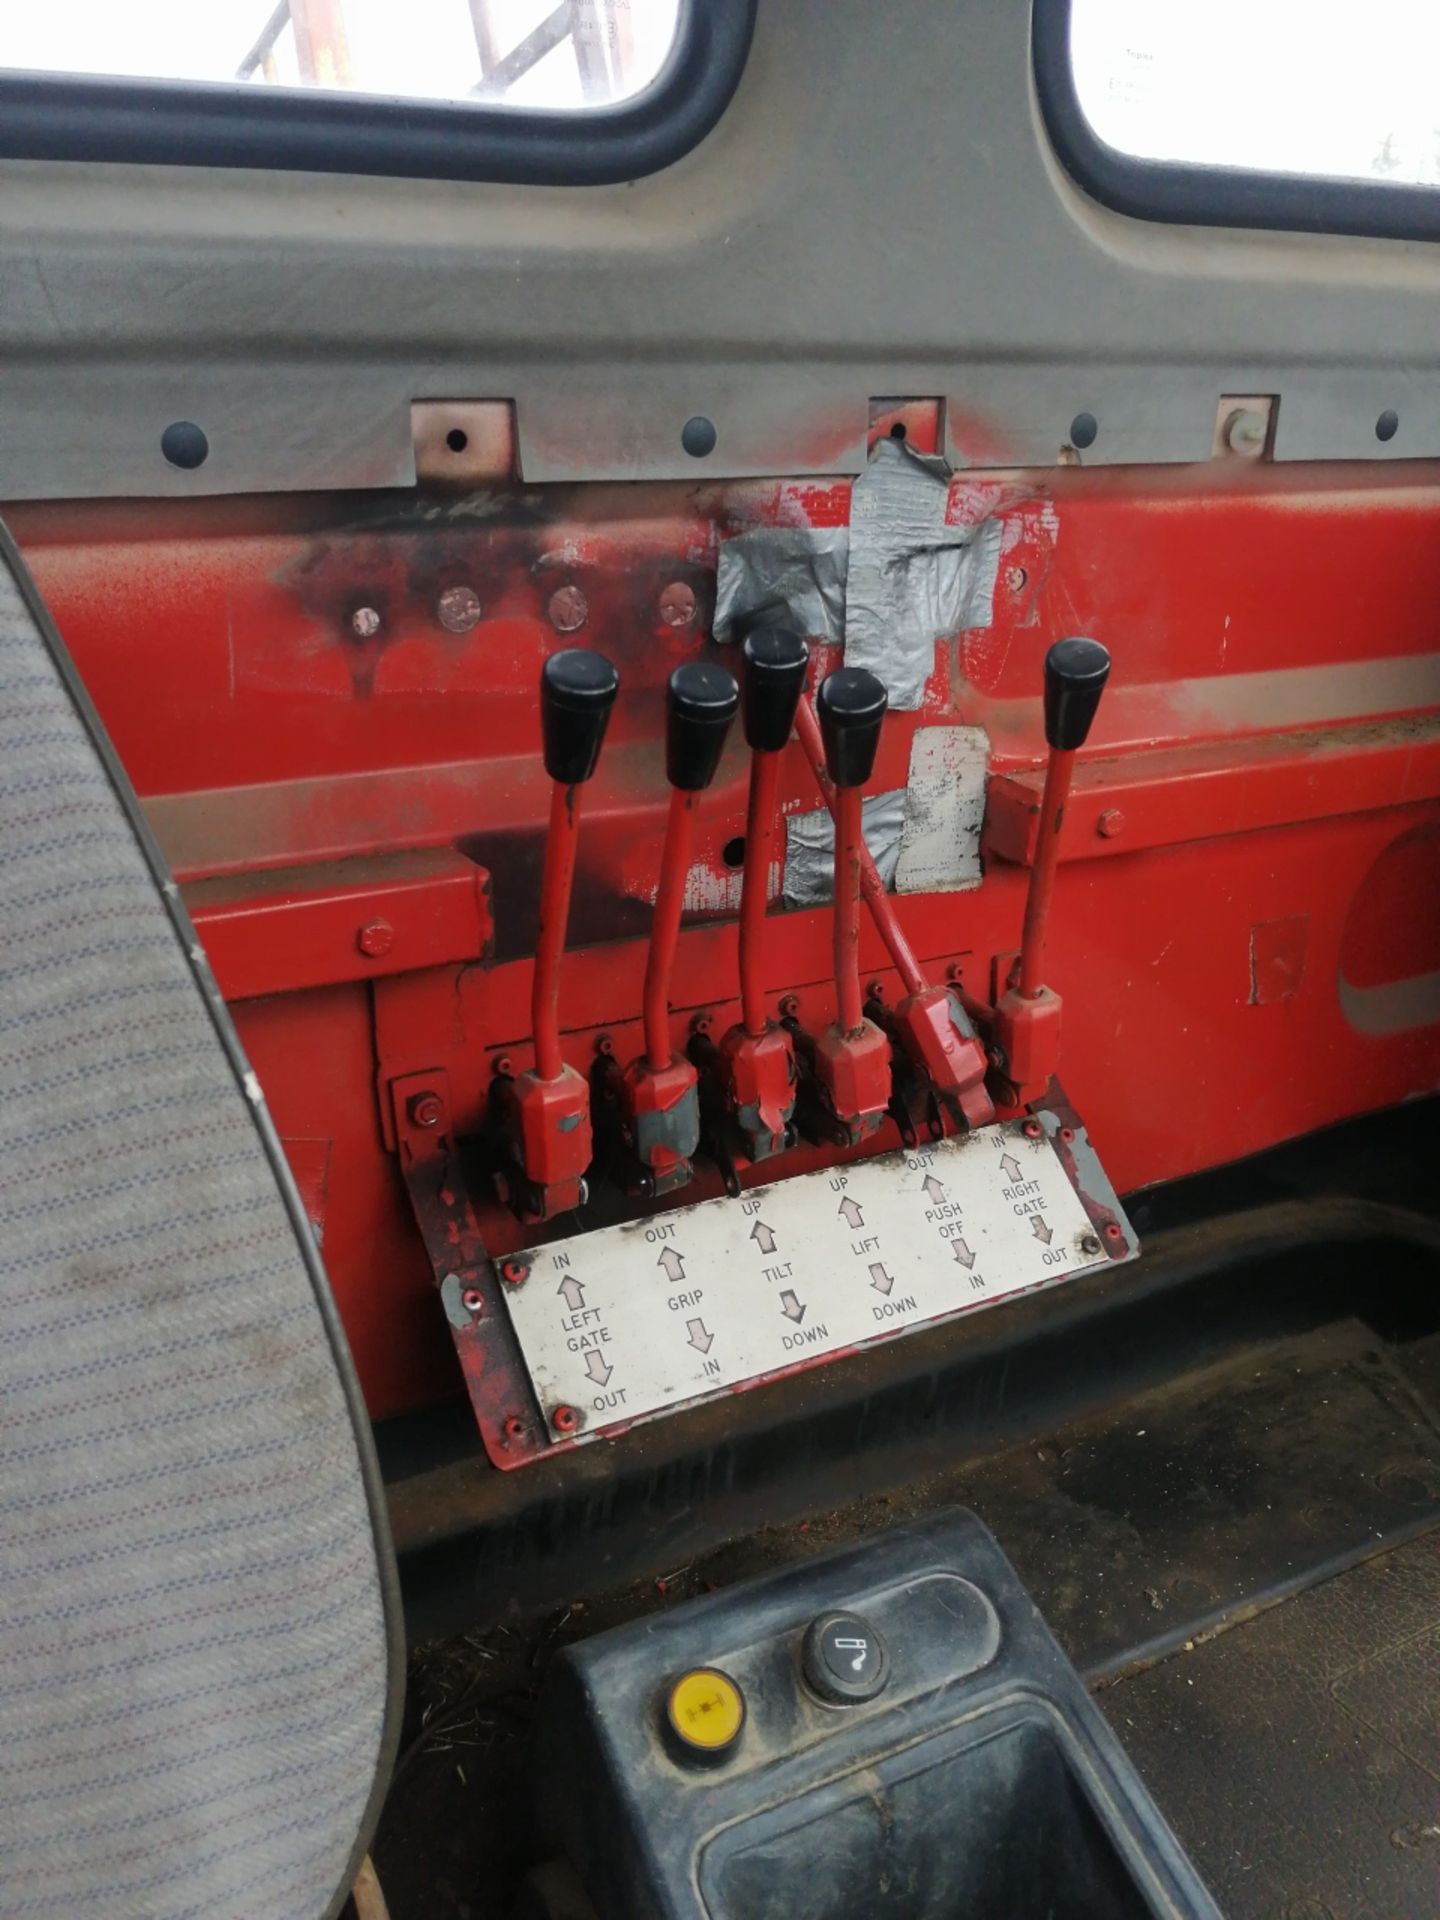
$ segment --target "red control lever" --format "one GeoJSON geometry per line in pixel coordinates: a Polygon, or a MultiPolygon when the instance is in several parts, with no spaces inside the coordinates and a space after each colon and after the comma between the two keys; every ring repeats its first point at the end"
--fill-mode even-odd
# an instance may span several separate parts
{"type": "MultiPolygon", "coordinates": [[[[875,924],[906,989],[893,1014],[894,1028],[906,1053],[942,1100],[956,1108],[968,1127],[981,1127],[994,1119],[994,1106],[985,1088],[986,1054],[959,996],[950,988],[930,984],[906,937],[890,897],[862,836],[859,844],[860,888],[875,924]]],[[[836,793],[828,774],[820,725],[808,702],[801,702],[796,729],[832,818],[836,817],[836,793]]]]}
{"type": "Polygon", "coordinates": [[[1017,976],[996,1007],[996,1039],[1005,1061],[1005,1075],[1015,1085],[1018,1104],[1026,1104],[1045,1093],[1058,1064],[1061,999],[1043,981],[1045,945],[1059,853],[1059,839],[1073,774],[1075,752],[1086,740],[1108,678],[1111,663],[1107,650],[1093,639],[1077,637],[1058,640],[1046,654],[1044,710],[1046,739],[1050,752],[1040,810],[1038,835],[1025,910],[1017,976]]]}
{"type": "Polygon", "coordinates": [[[730,1111],[751,1162],[763,1161],[786,1146],[796,1101],[796,1069],[790,1031],[767,1018],[761,950],[765,926],[769,878],[775,859],[778,777],[781,756],[789,740],[808,665],[808,649],[803,639],[786,629],[758,629],[744,642],[743,724],[752,753],[739,926],[739,964],[743,1019],[721,1039],[720,1053],[730,1111]]]}
{"type": "Polygon", "coordinates": [[[644,986],[643,1009],[645,1052],[625,1073],[621,1089],[627,1132],[641,1168],[642,1185],[649,1194],[667,1192],[688,1182],[700,1132],[696,1068],[686,1056],[673,1050],[670,1037],[669,990],[690,863],[693,819],[701,794],[712,782],[738,702],[738,687],[730,674],[718,666],[695,662],[676,667],[667,686],[666,773],[672,789],[644,986]]]}
{"type": "Polygon", "coordinates": [[[858,964],[859,908],[863,846],[861,791],[872,770],[888,700],[883,684],[865,669],[842,668],[825,677],[817,697],[818,716],[833,799],[835,829],[833,953],[838,1018],[814,1044],[813,1070],[838,1138],[853,1145],[878,1129],[887,1115],[891,1093],[890,1044],[883,1032],[864,1015],[858,964]]]}
{"type": "Polygon", "coordinates": [[[532,984],[533,1070],[504,1085],[501,1096],[515,1177],[511,1183],[511,1202],[523,1218],[545,1220],[583,1204],[592,1144],[588,1082],[563,1060],[560,1037],[558,991],[575,867],[582,790],[595,769],[620,681],[614,666],[600,655],[585,649],[570,649],[549,657],[542,668],[540,692],[544,763],[553,784],[541,890],[540,922],[532,984]]]}

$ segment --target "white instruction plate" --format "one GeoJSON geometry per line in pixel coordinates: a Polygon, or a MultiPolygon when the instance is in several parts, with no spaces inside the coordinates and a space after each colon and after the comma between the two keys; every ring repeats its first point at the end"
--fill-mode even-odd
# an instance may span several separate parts
{"type": "Polygon", "coordinates": [[[1017,1120],[937,1143],[787,1180],[532,1249],[525,1282],[500,1286],[546,1423],[560,1405],[574,1409],[582,1421],[570,1437],[582,1440],[749,1382],[1106,1264],[1133,1247],[1124,1217],[1124,1245],[1101,1241],[1047,1134],[1031,1139],[1017,1120]]]}

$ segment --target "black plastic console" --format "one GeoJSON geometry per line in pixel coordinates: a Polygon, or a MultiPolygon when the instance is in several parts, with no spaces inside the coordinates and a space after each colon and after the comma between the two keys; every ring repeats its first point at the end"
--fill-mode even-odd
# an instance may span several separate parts
{"type": "Polygon", "coordinates": [[[939,1920],[1218,1920],[1218,1911],[993,1539],[972,1515],[954,1511],[567,1648],[551,1667],[538,1722],[542,1817],[552,1842],[576,1868],[603,1920],[939,1920]]]}

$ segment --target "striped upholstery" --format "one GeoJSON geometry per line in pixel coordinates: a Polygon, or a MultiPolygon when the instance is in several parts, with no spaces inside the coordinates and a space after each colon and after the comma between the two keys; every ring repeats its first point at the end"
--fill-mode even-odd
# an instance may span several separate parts
{"type": "Polygon", "coordinates": [[[393,1716],[389,1566],[372,1521],[373,1460],[312,1248],[302,1236],[253,1076],[247,1088],[203,963],[197,969],[104,748],[7,537],[0,529],[0,1920],[317,1920],[336,1909],[368,1830],[393,1716]]]}

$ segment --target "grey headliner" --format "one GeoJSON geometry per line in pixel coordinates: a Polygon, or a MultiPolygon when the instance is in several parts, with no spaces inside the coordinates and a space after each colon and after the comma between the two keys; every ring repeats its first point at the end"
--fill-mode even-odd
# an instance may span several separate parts
{"type": "Polygon", "coordinates": [[[677,166],[631,185],[573,189],[37,162],[0,164],[0,498],[410,485],[412,398],[515,398],[527,480],[858,472],[870,396],[946,394],[956,464],[1053,463],[1077,410],[1096,414],[1101,432],[1085,463],[1207,458],[1221,393],[1279,393],[1278,458],[1397,458],[1440,453],[1440,391],[1433,380],[1440,253],[1432,244],[1160,227],[1097,209],[1060,174],[1041,128],[1030,82],[1028,7],[1019,0],[890,0],[878,17],[872,0],[762,0],[751,62],[717,131],[677,166]],[[170,469],[158,453],[161,429],[177,417],[205,426],[213,453],[193,474],[170,469]],[[680,425],[698,411],[717,420],[719,446],[702,462],[681,452],[680,425]],[[1387,406],[1400,413],[1400,433],[1382,446],[1373,423],[1387,406]]]}

